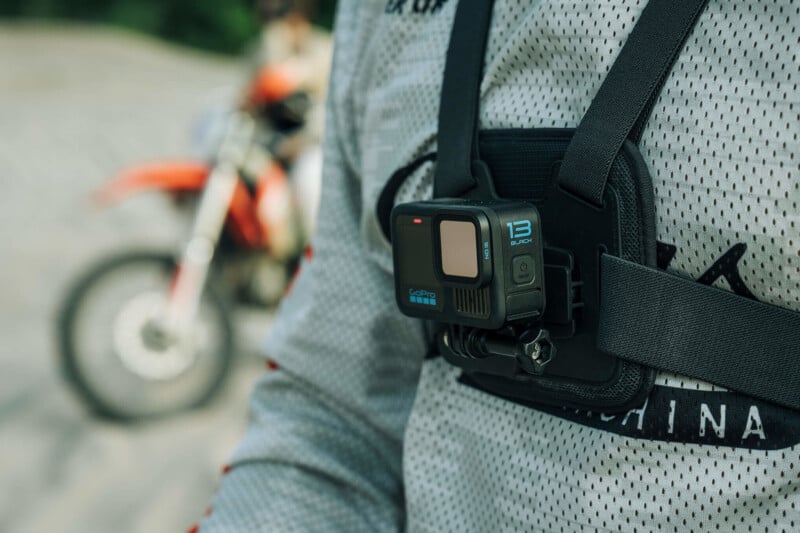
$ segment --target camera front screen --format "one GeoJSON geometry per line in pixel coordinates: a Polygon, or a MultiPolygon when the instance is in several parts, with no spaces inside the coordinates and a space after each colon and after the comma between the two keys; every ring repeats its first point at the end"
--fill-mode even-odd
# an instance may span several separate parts
{"type": "Polygon", "coordinates": [[[474,279],[478,277],[478,247],[477,228],[473,222],[461,220],[441,220],[439,224],[439,235],[442,270],[445,276],[474,279]]]}

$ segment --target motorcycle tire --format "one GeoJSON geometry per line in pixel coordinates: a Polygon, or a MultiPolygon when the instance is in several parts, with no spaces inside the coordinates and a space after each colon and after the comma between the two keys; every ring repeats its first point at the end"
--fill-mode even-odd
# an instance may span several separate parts
{"type": "Polygon", "coordinates": [[[221,292],[214,285],[212,276],[207,284],[190,333],[182,346],[155,336],[153,325],[164,305],[176,268],[173,256],[158,252],[124,252],[106,258],[87,271],[67,293],[58,318],[57,334],[62,365],[68,382],[83,401],[95,414],[120,421],[130,421],[159,418],[204,405],[212,399],[221,388],[230,370],[234,352],[234,335],[227,306],[221,292]]]}

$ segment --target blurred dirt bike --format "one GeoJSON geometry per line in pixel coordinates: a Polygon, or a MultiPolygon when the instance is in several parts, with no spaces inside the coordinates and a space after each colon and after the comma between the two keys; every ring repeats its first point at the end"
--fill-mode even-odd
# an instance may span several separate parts
{"type": "Polygon", "coordinates": [[[95,413],[117,419],[128,420],[161,416],[203,404],[220,388],[231,366],[235,337],[230,314],[232,304],[248,303],[266,307],[275,305],[284,293],[306,245],[310,229],[304,227],[300,201],[288,177],[288,164],[275,154],[301,130],[311,102],[278,68],[260,70],[248,92],[247,102],[228,118],[217,149],[210,163],[183,161],[148,164],[128,169],[97,190],[94,199],[104,206],[113,204],[137,193],[156,190],[168,195],[192,216],[191,231],[178,254],[154,250],[122,252],[98,261],[83,274],[67,293],[58,320],[58,337],[63,367],[69,382],[95,413]]]}

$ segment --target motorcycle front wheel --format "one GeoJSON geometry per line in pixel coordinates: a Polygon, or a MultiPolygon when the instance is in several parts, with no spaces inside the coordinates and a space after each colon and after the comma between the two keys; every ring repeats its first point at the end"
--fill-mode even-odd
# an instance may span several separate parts
{"type": "Polygon", "coordinates": [[[233,331],[224,299],[210,282],[206,288],[190,331],[179,339],[170,338],[161,326],[169,291],[176,267],[172,256],[154,252],[126,252],[103,260],[84,274],[67,294],[58,321],[59,348],[66,377],[81,399],[97,414],[124,421],[162,417],[205,404],[220,389],[230,369],[234,348],[233,331]]]}

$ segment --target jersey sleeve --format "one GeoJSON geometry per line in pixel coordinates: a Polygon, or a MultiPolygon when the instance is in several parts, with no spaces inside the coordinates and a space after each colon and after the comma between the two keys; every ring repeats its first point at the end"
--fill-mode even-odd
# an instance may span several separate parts
{"type": "Polygon", "coordinates": [[[426,344],[422,323],[401,316],[394,303],[392,274],[371,259],[362,232],[362,211],[375,207],[362,205],[362,177],[358,157],[356,115],[347,75],[355,64],[352,40],[360,31],[352,27],[359,2],[341,2],[336,20],[337,36],[326,123],[323,191],[313,255],[303,266],[292,291],[281,305],[266,345],[266,353],[280,368],[262,375],[252,394],[249,426],[212,503],[211,515],[201,524],[201,532],[240,531],[385,531],[403,529],[404,507],[401,458],[404,431],[413,400],[426,344]]]}

